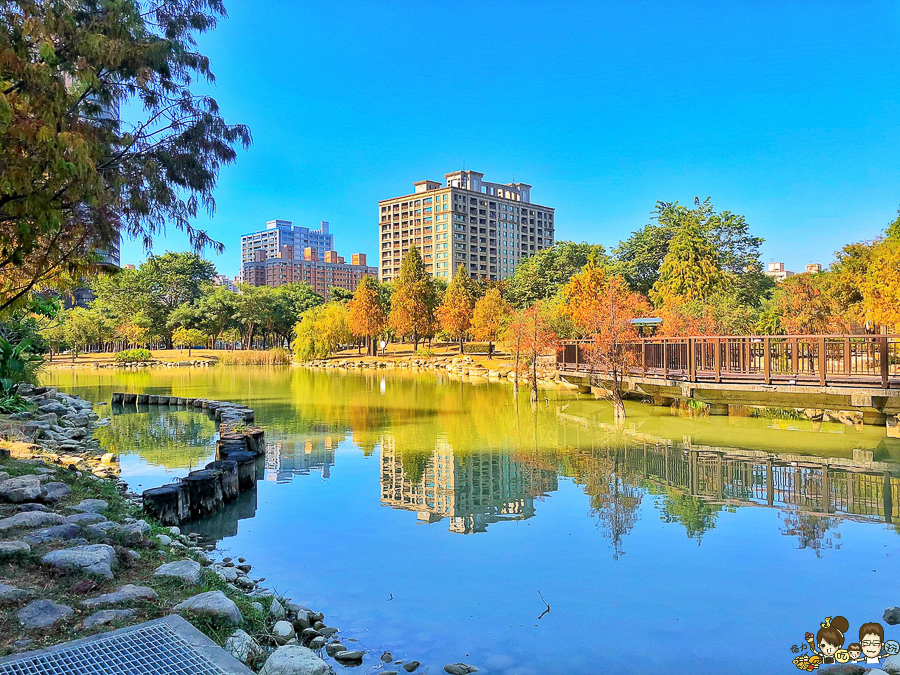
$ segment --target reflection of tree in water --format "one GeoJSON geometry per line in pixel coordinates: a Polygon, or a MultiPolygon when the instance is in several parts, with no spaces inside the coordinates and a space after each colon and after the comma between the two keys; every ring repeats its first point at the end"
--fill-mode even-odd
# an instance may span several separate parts
{"type": "Polygon", "coordinates": [[[660,509],[661,520],[666,523],[679,523],[684,526],[688,538],[696,539],[699,547],[703,535],[708,531],[714,529],[717,517],[723,507],[710,501],[675,490],[668,489],[662,499],[660,509]]]}
{"type": "Polygon", "coordinates": [[[833,517],[811,514],[796,510],[779,511],[779,518],[783,521],[782,534],[789,536],[796,536],[798,540],[798,549],[810,549],[814,551],[816,556],[821,558],[823,549],[833,549],[837,550],[841,548],[841,543],[833,541],[840,538],[840,532],[835,531],[833,536],[826,536],[830,530],[836,527],[839,519],[833,517]]]}
{"type": "Polygon", "coordinates": [[[210,455],[216,430],[214,421],[204,414],[184,411],[180,412],[144,413],[126,413],[113,416],[109,425],[98,429],[96,435],[104,448],[121,455],[137,454],[148,463],[171,469],[197,466],[210,455]]]}

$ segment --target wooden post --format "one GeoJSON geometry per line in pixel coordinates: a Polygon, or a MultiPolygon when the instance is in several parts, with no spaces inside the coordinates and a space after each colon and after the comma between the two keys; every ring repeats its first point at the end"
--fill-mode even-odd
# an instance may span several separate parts
{"type": "Polygon", "coordinates": [[[851,361],[850,336],[843,336],[843,373],[849,377],[851,374],[851,361]]]}
{"type": "Polygon", "coordinates": [[[716,337],[713,344],[715,352],[714,353],[714,358],[715,376],[716,382],[721,382],[721,365],[720,342],[720,338],[716,337]]]}
{"type": "Polygon", "coordinates": [[[893,501],[891,475],[889,472],[884,472],[883,500],[884,518],[886,523],[892,523],[893,517],[893,501]]]}
{"type": "Polygon", "coordinates": [[[820,385],[825,387],[827,378],[826,374],[827,368],[826,345],[824,336],[819,338],[819,363],[820,385]]]}
{"type": "Polygon", "coordinates": [[[696,370],[695,347],[695,339],[691,337],[692,338],[688,338],[689,381],[693,382],[696,381],[696,370]]]}
{"type": "Polygon", "coordinates": [[[224,501],[229,502],[237,498],[239,494],[239,479],[237,462],[232,460],[221,460],[212,462],[206,465],[206,469],[214,470],[219,472],[223,497],[224,501]]]}
{"type": "Polygon", "coordinates": [[[178,525],[188,520],[190,516],[186,487],[183,483],[173,483],[146,490],[142,493],[144,511],[163,525],[178,525]]]}
{"type": "Polygon", "coordinates": [[[664,378],[668,379],[668,339],[663,339],[662,345],[663,347],[663,372],[664,378]]]}
{"type": "Polygon", "coordinates": [[[255,486],[256,482],[256,471],[257,461],[255,455],[250,452],[237,452],[229,454],[229,460],[236,462],[237,466],[239,491],[243,492],[255,486]]]}
{"type": "Polygon", "coordinates": [[[769,336],[764,336],[764,376],[766,385],[771,383],[771,344],[769,336]]]}
{"type": "Polygon", "coordinates": [[[192,472],[181,481],[186,484],[189,501],[190,515],[192,519],[198,519],[210,514],[221,508],[224,502],[219,471],[205,469],[192,472]]]}
{"type": "Polygon", "coordinates": [[[770,457],[766,462],[766,497],[768,506],[773,506],[774,502],[774,470],[773,461],[770,457]]]}
{"type": "Polygon", "coordinates": [[[793,337],[791,340],[791,348],[792,370],[793,377],[796,378],[799,376],[799,344],[797,338],[793,337]]]}
{"type": "Polygon", "coordinates": [[[880,367],[881,384],[882,388],[888,388],[889,372],[889,345],[887,336],[883,335],[878,337],[878,349],[880,353],[880,359],[879,363],[880,367]]]}
{"type": "Polygon", "coordinates": [[[645,376],[647,371],[646,356],[646,347],[647,345],[646,340],[642,339],[641,344],[641,361],[642,369],[645,376]]]}

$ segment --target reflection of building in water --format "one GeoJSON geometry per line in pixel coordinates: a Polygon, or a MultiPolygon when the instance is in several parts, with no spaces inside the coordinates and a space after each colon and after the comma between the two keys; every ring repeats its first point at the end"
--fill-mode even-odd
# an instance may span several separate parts
{"type": "Polygon", "coordinates": [[[282,483],[291,481],[295,475],[307,475],[314,470],[320,470],[323,478],[330,478],[330,469],[334,464],[335,447],[344,440],[344,436],[336,434],[322,436],[296,440],[283,440],[267,443],[265,466],[265,480],[282,483]]]}
{"type": "Polygon", "coordinates": [[[381,502],[389,506],[418,512],[420,521],[435,522],[448,517],[450,531],[461,533],[484,532],[488,524],[508,520],[523,520],[535,515],[534,499],[558,488],[556,470],[533,468],[503,453],[479,452],[456,455],[446,439],[439,439],[431,455],[411,452],[405,456],[397,449],[394,437],[386,435],[381,438],[382,488],[381,502]]]}

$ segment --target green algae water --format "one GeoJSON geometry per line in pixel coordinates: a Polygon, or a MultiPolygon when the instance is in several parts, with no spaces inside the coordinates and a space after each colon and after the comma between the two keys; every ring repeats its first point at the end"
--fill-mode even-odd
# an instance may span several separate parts
{"type": "MultiPolygon", "coordinates": [[[[683,417],[650,405],[630,404],[626,424],[616,426],[608,403],[566,392],[543,391],[536,409],[508,383],[467,382],[432,373],[311,371],[299,368],[219,367],[127,371],[99,370],[49,371],[46,383],[104,405],[96,410],[112,422],[97,432],[106,448],[121,454],[122,477],[137,491],[165,483],[215,459],[215,425],[205,414],[164,409],[125,413],[108,406],[114,390],[233,400],[251,406],[268,439],[265,466],[257,488],[208,519],[185,526],[213,539],[223,554],[246,556],[271,589],[323,611],[349,647],[369,650],[360,672],[391,670],[378,659],[383,651],[422,662],[425,673],[440,673],[444,664],[464,660],[491,674],[598,673],[798,673],[791,661],[805,650],[804,632],[815,632],[824,618],[843,614],[851,623],[848,644],[861,623],[880,620],[886,606],[899,604],[895,589],[900,563],[900,440],[887,438],[883,428],[738,417],[683,417]]],[[[900,639],[900,627],[885,626],[887,639],[900,639]]]]}

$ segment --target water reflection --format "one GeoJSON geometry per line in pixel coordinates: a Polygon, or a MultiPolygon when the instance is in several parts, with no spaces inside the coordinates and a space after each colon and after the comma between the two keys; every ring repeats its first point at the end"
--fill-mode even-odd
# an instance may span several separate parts
{"type": "Polygon", "coordinates": [[[392,507],[416,512],[420,521],[431,523],[449,518],[449,531],[466,534],[486,531],[488,524],[511,520],[523,520],[535,515],[534,500],[557,489],[557,471],[532,466],[516,460],[506,453],[477,452],[460,455],[455,453],[446,438],[437,438],[434,451],[429,455],[417,452],[407,453],[397,448],[396,439],[388,434],[381,438],[381,502],[392,507]]]}
{"type": "Polygon", "coordinates": [[[345,439],[343,435],[329,435],[288,440],[286,439],[267,443],[265,462],[265,480],[280,483],[290,482],[295,476],[305,476],[316,470],[320,471],[323,478],[331,478],[331,468],[335,462],[335,447],[345,439]]]}

